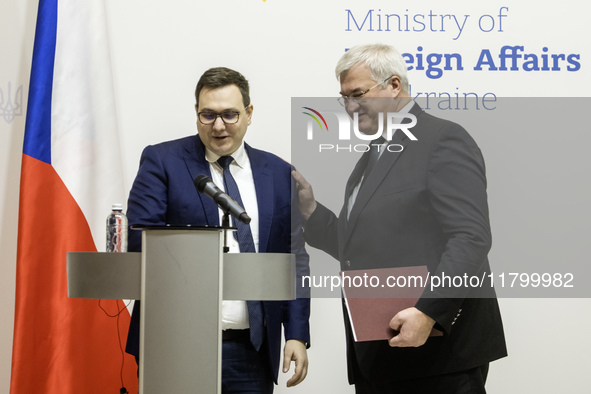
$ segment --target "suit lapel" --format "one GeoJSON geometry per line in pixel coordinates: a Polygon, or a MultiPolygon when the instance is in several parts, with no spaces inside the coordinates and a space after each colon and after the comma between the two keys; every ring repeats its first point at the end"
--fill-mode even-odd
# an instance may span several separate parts
{"type": "MultiPolygon", "coordinates": [[[[375,166],[362,186],[359,190],[350,214],[349,219],[346,225],[345,240],[348,241],[361,212],[373,195],[379,186],[384,180],[400,156],[404,154],[404,150],[399,153],[386,151],[384,151],[375,165],[375,166]]],[[[402,132],[399,131],[394,133],[392,140],[387,145],[399,144],[405,149],[411,140],[402,132]]],[[[422,110],[419,105],[415,103],[409,112],[418,117],[422,110]]],[[[364,154],[352,174],[350,181],[364,158],[368,154],[364,154]]],[[[348,199],[350,193],[346,195],[345,206],[346,207],[348,199]]],[[[357,182],[352,185],[351,189],[352,191],[357,182]]],[[[345,219],[346,221],[346,208],[345,209],[345,219]]],[[[348,184],[347,190],[350,189],[348,184]]]]}
{"type": "MultiPolygon", "coordinates": [[[[204,175],[211,176],[210,166],[205,157],[205,148],[198,135],[196,135],[194,139],[185,145],[185,153],[184,160],[192,179],[195,179],[199,175],[204,175]]],[[[218,208],[215,202],[210,198],[196,191],[197,196],[200,200],[204,210],[207,221],[207,225],[212,226],[219,226],[219,217],[218,208]]]]}
{"type": "MultiPolygon", "coordinates": [[[[362,155],[355,166],[353,171],[348,179],[345,191],[344,201],[343,206],[339,215],[338,228],[339,238],[346,234],[348,225],[347,215],[348,211],[348,202],[351,195],[356,185],[358,184],[367,165],[367,162],[369,158],[369,151],[362,155]]],[[[341,253],[342,249],[343,243],[341,243],[341,253]]]]}
{"type": "Polygon", "coordinates": [[[252,173],[255,186],[258,210],[259,230],[259,252],[265,252],[267,248],[272,221],[274,208],[273,188],[273,177],[270,170],[269,165],[262,154],[245,143],[245,148],[251,164],[252,173]]]}
{"type": "Polygon", "coordinates": [[[349,198],[353,191],[355,187],[359,182],[366,167],[370,156],[369,151],[364,153],[358,161],[356,165],[347,182],[345,196],[345,206],[347,203],[349,198]]]}

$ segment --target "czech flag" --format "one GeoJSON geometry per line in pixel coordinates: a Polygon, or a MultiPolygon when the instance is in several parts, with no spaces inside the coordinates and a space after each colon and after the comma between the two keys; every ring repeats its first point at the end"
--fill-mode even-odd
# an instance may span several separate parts
{"type": "Polygon", "coordinates": [[[37,21],[26,121],[21,177],[18,240],[15,319],[10,394],[30,394],[119,393],[123,385],[132,393],[137,391],[137,367],[133,358],[123,353],[129,321],[129,314],[122,301],[69,299],[67,295],[66,260],[67,252],[105,250],[105,221],[112,204],[123,202],[125,191],[122,180],[121,164],[104,4],[102,0],[81,1],[69,0],[40,0],[37,21]]]}

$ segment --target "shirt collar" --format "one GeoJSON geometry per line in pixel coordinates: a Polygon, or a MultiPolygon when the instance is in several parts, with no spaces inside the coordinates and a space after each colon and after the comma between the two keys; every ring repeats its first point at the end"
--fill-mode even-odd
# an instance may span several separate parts
{"type": "MultiPolygon", "coordinates": [[[[414,100],[410,100],[404,107],[400,109],[397,113],[404,114],[409,113],[412,107],[414,106],[415,102],[414,100]]],[[[386,137],[387,137],[387,130],[383,130],[382,136],[385,140],[384,144],[385,143],[389,142],[386,137]]],[[[404,120],[404,116],[399,118],[395,118],[397,122],[401,122],[404,120]]]]}
{"type": "MultiPolygon", "coordinates": [[[[248,160],[244,144],[244,142],[242,142],[236,151],[229,155],[233,158],[236,163],[242,168],[244,168],[247,160],[248,160]]],[[[207,161],[211,164],[216,163],[220,156],[207,148],[204,150],[206,151],[205,156],[207,161]]]]}
{"type": "Polygon", "coordinates": [[[402,113],[406,113],[410,112],[411,108],[414,106],[415,102],[414,100],[411,100],[398,112],[402,113]]]}

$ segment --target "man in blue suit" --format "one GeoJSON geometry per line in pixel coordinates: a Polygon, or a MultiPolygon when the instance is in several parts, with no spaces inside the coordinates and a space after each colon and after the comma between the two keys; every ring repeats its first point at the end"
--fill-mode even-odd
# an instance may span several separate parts
{"type": "MultiPolygon", "coordinates": [[[[237,188],[245,209],[251,218],[249,236],[250,249],[245,249],[244,242],[229,236],[230,252],[295,253],[298,277],[309,274],[308,257],[304,245],[297,206],[292,207],[292,189],[291,166],[273,154],[252,148],[243,141],[253,113],[253,106],[250,102],[248,81],[239,73],[226,67],[208,69],[201,77],[195,90],[198,134],[148,147],[143,152],[138,173],[130,193],[127,211],[130,225],[219,225],[221,212],[211,198],[196,191],[193,181],[200,174],[209,175],[221,190],[229,176],[237,188]]],[[[284,349],[283,371],[288,372],[291,361],[295,361],[295,373],[286,386],[295,386],[306,377],[308,363],[306,350],[309,345],[309,324],[310,298],[299,298],[292,301],[275,301],[255,302],[258,312],[253,312],[251,304],[244,301],[224,301],[222,308],[223,343],[222,348],[222,393],[273,393],[273,382],[277,383],[280,359],[281,329],[282,324],[286,341],[284,349]],[[261,332],[260,339],[254,334],[257,330],[261,332]]],[[[138,356],[139,318],[139,306],[135,304],[126,351],[138,356]]],[[[129,251],[141,251],[141,236],[138,231],[130,231],[129,251]]]]}

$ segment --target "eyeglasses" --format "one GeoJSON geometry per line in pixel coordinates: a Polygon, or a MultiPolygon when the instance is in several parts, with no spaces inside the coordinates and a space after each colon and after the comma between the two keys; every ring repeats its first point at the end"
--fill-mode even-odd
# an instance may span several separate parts
{"type": "Polygon", "coordinates": [[[208,111],[198,112],[198,119],[202,124],[207,125],[214,124],[218,117],[220,117],[224,124],[236,124],[239,119],[240,113],[235,111],[227,111],[220,113],[210,112],[208,111]]]}
{"type": "Polygon", "coordinates": [[[339,104],[340,104],[344,107],[345,107],[351,102],[353,102],[359,104],[363,102],[365,98],[363,96],[376,87],[391,79],[391,78],[395,76],[396,75],[392,75],[368,89],[362,92],[356,93],[350,96],[343,96],[338,99],[339,104]]]}

